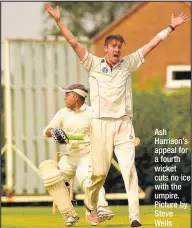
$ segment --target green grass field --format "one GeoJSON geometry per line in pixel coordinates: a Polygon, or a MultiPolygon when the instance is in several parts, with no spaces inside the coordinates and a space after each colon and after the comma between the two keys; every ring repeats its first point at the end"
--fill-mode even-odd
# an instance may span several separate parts
{"type": "MultiPolygon", "coordinates": [[[[56,215],[52,215],[52,207],[2,207],[2,224],[1,228],[64,228],[63,220],[59,212],[56,213],[56,215]]],[[[127,206],[114,206],[110,208],[115,212],[116,216],[112,220],[101,223],[97,227],[105,228],[103,227],[113,228],[130,227],[128,219],[127,206]]],[[[188,205],[186,210],[182,209],[163,209],[163,211],[171,211],[174,213],[172,218],[167,218],[172,222],[172,226],[158,226],[161,227],[186,228],[191,228],[190,221],[190,205],[188,205]]],[[[155,210],[153,206],[140,206],[141,220],[142,218],[143,228],[148,228],[157,227],[154,223],[154,210],[155,210]]],[[[80,219],[76,226],[82,228],[92,227],[87,222],[84,215],[84,207],[78,206],[76,210],[80,217],[80,219]]],[[[160,218],[163,220],[166,218],[160,218]]]]}

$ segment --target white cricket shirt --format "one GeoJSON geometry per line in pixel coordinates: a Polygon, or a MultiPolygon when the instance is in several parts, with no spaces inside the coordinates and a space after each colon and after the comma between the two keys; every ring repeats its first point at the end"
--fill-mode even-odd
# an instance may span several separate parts
{"type": "Polygon", "coordinates": [[[111,118],[119,118],[125,115],[132,117],[133,115],[132,98],[131,77],[131,73],[137,69],[144,62],[144,58],[140,49],[135,52],[123,58],[113,67],[112,71],[104,58],[97,57],[87,52],[86,53],[84,59],[80,62],[89,73],[90,95],[92,114],[93,118],[100,118],[104,117],[111,118]]]}
{"type": "MultiPolygon", "coordinates": [[[[83,104],[80,108],[80,109],[75,112],[68,108],[63,108],[58,111],[50,122],[46,127],[44,130],[43,135],[46,137],[45,133],[48,128],[60,128],[64,130],[67,134],[73,135],[77,135],[86,136],[89,134],[91,121],[92,117],[91,116],[91,108],[85,104],[83,104]]],[[[68,153],[86,153],[90,152],[90,143],[79,140],[69,140],[69,143],[66,145],[68,150],[68,153]]]]}

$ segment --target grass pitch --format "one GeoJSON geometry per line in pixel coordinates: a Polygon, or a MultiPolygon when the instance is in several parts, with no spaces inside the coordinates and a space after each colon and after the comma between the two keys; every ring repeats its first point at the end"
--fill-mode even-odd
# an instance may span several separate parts
{"type": "MultiPolygon", "coordinates": [[[[57,211],[56,215],[52,215],[52,207],[2,207],[1,210],[2,220],[1,227],[4,228],[64,228],[63,220],[59,212],[57,211]]],[[[173,211],[173,218],[160,217],[156,218],[154,216],[154,210],[155,210],[154,206],[140,206],[140,210],[141,218],[143,224],[142,228],[152,228],[157,227],[154,223],[154,219],[168,220],[172,221],[172,226],[158,226],[161,227],[186,228],[191,228],[190,221],[190,205],[188,205],[186,210],[178,208],[174,209],[163,209],[162,211],[173,211]]],[[[112,206],[111,208],[116,215],[112,220],[101,223],[96,227],[105,228],[113,228],[130,227],[128,217],[128,212],[127,206],[112,206]]],[[[79,222],[76,225],[76,227],[85,228],[92,227],[87,222],[84,215],[84,208],[81,206],[77,206],[76,210],[80,218],[79,222]]]]}

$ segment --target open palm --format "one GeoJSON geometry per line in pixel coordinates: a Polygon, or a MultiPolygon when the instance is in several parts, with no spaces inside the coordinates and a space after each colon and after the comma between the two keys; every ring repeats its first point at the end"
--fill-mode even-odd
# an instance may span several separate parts
{"type": "Polygon", "coordinates": [[[59,6],[56,6],[56,7],[55,11],[49,4],[45,4],[44,8],[45,8],[48,13],[58,22],[60,19],[60,10],[59,6]]]}
{"type": "Polygon", "coordinates": [[[176,28],[177,27],[186,22],[189,21],[189,15],[187,14],[181,13],[179,16],[175,17],[174,16],[172,13],[171,21],[171,25],[176,28]]]}

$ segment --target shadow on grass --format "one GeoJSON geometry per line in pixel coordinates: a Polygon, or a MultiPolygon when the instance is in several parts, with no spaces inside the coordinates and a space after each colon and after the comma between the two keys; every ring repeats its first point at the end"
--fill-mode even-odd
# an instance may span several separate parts
{"type": "MultiPolygon", "coordinates": [[[[115,225],[110,225],[100,226],[103,227],[107,227],[109,228],[112,227],[110,228],[114,227],[112,228],[116,227],[114,228],[125,227],[130,227],[130,225],[124,224],[125,225],[119,224],[113,224],[115,225]]],[[[154,224],[143,224],[142,227],[146,228],[150,227],[154,227],[154,224]]]]}
{"type": "MultiPolygon", "coordinates": [[[[128,227],[128,225],[124,224],[125,225],[119,224],[116,224],[112,225],[97,225],[98,228],[103,228],[107,227],[109,228],[112,227],[110,228],[114,227],[112,228],[116,227],[114,228],[123,227],[128,227]]],[[[89,227],[89,228],[94,226],[88,225],[78,225],[78,227],[84,228],[85,227],[89,227]]]]}

